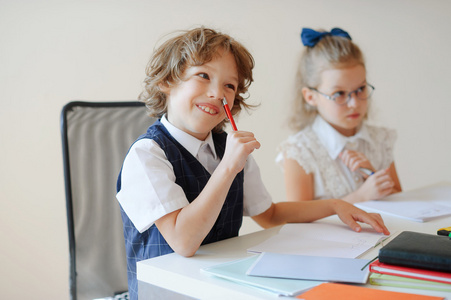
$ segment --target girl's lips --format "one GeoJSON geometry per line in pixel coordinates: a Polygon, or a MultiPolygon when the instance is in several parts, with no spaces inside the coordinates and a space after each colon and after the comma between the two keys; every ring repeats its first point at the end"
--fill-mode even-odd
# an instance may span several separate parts
{"type": "Polygon", "coordinates": [[[346,117],[353,119],[356,119],[360,117],[360,113],[353,113],[355,114],[351,114],[346,117]]]}
{"type": "Polygon", "coordinates": [[[198,105],[196,106],[201,109],[203,111],[211,115],[219,114],[218,113],[218,109],[216,107],[209,105],[203,104],[198,105]]]}

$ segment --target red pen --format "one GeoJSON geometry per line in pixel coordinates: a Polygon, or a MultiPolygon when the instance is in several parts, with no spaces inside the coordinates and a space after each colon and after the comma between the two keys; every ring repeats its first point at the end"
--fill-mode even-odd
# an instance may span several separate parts
{"type": "Polygon", "coordinates": [[[224,109],[229,120],[231,124],[234,131],[237,131],[237,127],[236,126],[230,110],[227,102],[225,97],[224,97],[222,102],[223,102],[224,109]]]}

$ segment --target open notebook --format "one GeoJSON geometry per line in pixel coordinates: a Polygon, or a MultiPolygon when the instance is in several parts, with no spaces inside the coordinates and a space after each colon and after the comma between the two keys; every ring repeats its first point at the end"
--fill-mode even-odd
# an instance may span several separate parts
{"type": "Polygon", "coordinates": [[[305,223],[287,224],[282,227],[278,234],[257,245],[249,248],[248,252],[260,253],[265,252],[330,257],[356,258],[389,237],[375,231],[371,228],[363,227],[361,232],[354,232],[346,224],[334,224],[322,223],[319,221],[311,223],[305,223]]]}

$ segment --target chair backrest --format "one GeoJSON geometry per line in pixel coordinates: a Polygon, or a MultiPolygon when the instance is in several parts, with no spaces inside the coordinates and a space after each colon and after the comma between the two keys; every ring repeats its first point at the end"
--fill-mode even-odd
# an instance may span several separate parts
{"type": "Polygon", "coordinates": [[[124,158],[132,142],[156,120],[147,116],[145,105],[137,101],[123,102],[89,102],[75,101],[64,106],[61,115],[61,130],[62,136],[67,217],[69,238],[70,264],[70,299],[91,299],[110,296],[127,290],[127,278],[126,257],[122,223],[119,206],[116,200],[116,181],[124,158]]]}

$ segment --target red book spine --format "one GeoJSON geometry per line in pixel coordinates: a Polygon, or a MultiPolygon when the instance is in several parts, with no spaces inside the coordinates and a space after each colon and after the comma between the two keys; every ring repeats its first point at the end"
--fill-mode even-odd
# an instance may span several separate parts
{"type": "Polygon", "coordinates": [[[390,275],[397,276],[406,277],[416,279],[432,281],[444,283],[451,284],[451,273],[435,271],[423,269],[400,266],[382,263],[377,260],[368,265],[370,272],[390,275]]]}

